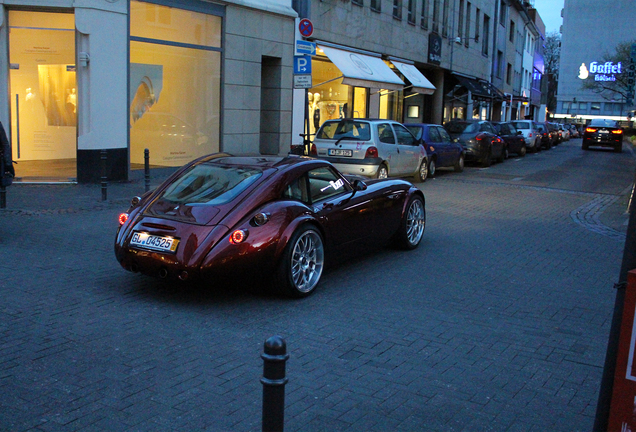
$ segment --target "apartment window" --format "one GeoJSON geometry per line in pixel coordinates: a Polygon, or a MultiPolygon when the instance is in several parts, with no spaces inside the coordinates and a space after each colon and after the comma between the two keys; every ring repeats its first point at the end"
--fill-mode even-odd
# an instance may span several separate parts
{"type": "Polygon", "coordinates": [[[507,6],[505,0],[500,0],[500,24],[505,27],[507,15],[507,6]]]}
{"type": "Polygon", "coordinates": [[[422,0],[421,17],[421,27],[424,29],[428,29],[428,0],[422,0]]]}
{"type": "Polygon", "coordinates": [[[459,0],[459,9],[458,30],[458,35],[461,41],[462,38],[463,40],[464,33],[463,35],[464,15],[464,0],[459,0]]]}
{"type": "Polygon", "coordinates": [[[480,33],[480,29],[481,13],[480,8],[476,8],[475,29],[475,42],[479,42],[480,33]]]}
{"type": "Polygon", "coordinates": [[[416,18],[416,0],[408,0],[408,14],[407,19],[409,24],[415,24],[416,18]]]}
{"type": "Polygon", "coordinates": [[[440,4],[440,0],[434,0],[433,7],[433,18],[432,31],[438,33],[439,31],[439,22],[440,4]]]}
{"type": "Polygon", "coordinates": [[[402,0],[393,0],[393,17],[396,19],[401,20],[402,18],[402,0]]]}
{"type": "Polygon", "coordinates": [[[370,6],[371,10],[378,12],[381,12],[381,0],[371,0],[370,6]]]}
{"type": "Polygon", "coordinates": [[[466,11],[466,15],[465,32],[466,36],[465,41],[465,46],[467,47],[469,46],[471,26],[470,27],[471,19],[471,3],[467,1],[466,11]]]}
{"type": "Polygon", "coordinates": [[[515,24],[511,19],[510,23],[509,34],[509,41],[512,43],[514,43],[515,33],[515,24]]]}
{"type": "Polygon", "coordinates": [[[497,51],[496,66],[495,64],[496,71],[496,75],[498,78],[502,78],[503,60],[503,52],[501,51],[497,51]]]}
{"type": "Polygon", "coordinates": [[[359,6],[363,6],[363,0],[352,0],[352,4],[354,4],[359,6]]]}
{"type": "Polygon", "coordinates": [[[600,103],[592,103],[591,106],[591,110],[595,111],[599,111],[600,109],[600,103]]]}
{"type": "Polygon", "coordinates": [[[512,82],[512,66],[509,62],[507,65],[506,79],[506,83],[510,85],[512,82]]]}
{"type": "Polygon", "coordinates": [[[448,36],[449,22],[449,1],[444,1],[443,6],[443,19],[442,26],[443,24],[442,32],[442,36],[446,37],[448,36]]]}
{"type": "Polygon", "coordinates": [[[562,106],[563,110],[568,110],[568,112],[571,108],[571,102],[563,102],[563,105],[562,106]]]}
{"type": "Polygon", "coordinates": [[[482,54],[486,56],[490,55],[489,54],[489,42],[490,18],[488,15],[484,14],[483,23],[483,28],[484,36],[482,40],[482,54]]]}

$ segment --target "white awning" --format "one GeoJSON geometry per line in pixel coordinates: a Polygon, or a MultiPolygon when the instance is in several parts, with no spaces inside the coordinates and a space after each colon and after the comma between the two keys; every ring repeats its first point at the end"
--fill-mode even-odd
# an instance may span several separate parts
{"type": "Polygon", "coordinates": [[[333,62],[343,75],[343,84],[360,87],[387,89],[388,90],[402,90],[404,86],[404,82],[399,78],[381,58],[363,54],[343,50],[318,44],[328,58],[333,62]]]}
{"type": "Polygon", "coordinates": [[[434,93],[436,89],[432,84],[414,65],[400,62],[399,61],[391,60],[391,61],[396,67],[408,80],[411,83],[413,91],[425,95],[430,95],[434,93]]]}

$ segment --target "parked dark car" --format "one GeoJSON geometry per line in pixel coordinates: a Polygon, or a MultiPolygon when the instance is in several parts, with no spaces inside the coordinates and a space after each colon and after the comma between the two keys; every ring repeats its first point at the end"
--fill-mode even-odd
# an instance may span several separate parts
{"type": "Polygon", "coordinates": [[[587,150],[591,146],[612,147],[616,153],[622,152],[623,130],[621,129],[616,121],[608,119],[592,119],[585,129],[583,134],[582,145],[582,150],[587,150]]]}
{"type": "Polygon", "coordinates": [[[571,138],[580,138],[580,134],[579,130],[575,124],[569,124],[568,126],[570,130],[570,134],[571,138]]]}
{"type": "Polygon", "coordinates": [[[514,153],[521,157],[526,156],[526,142],[522,131],[517,130],[511,122],[492,122],[498,134],[506,143],[506,158],[510,153],[514,153]]]}
{"type": "Polygon", "coordinates": [[[554,136],[550,131],[548,127],[547,123],[536,123],[538,131],[538,136],[541,138],[535,149],[535,152],[539,152],[543,148],[548,149],[552,147],[552,143],[554,138],[554,136]]]}
{"type": "Polygon", "coordinates": [[[553,138],[552,141],[552,146],[555,146],[563,142],[563,137],[560,129],[558,125],[558,124],[551,122],[547,122],[547,124],[553,138]]]}
{"type": "Polygon", "coordinates": [[[465,160],[479,163],[485,167],[490,166],[493,158],[502,163],[505,158],[505,142],[497,135],[493,125],[489,121],[481,120],[451,120],[444,125],[444,127],[450,135],[453,140],[463,146],[465,153],[465,160]]]}
{"type": "Polygon", "coordinates": [[[115,256],[124,269],[157,277],[186,280],[212,280],[218,274],[241,275],[250,273],[256,276],[271,275],[274,289],[292,297],[304,297],[313,292],[319,282],[325,263],[338,259],[342,252],[392,242],[404,249],[414,249],[419,245],[424,233],[426,220],[424,194],[409,182],[399,179],[363,180],[359,177],[345,177],[328,161],[298,156],[276,157],[235,157],[225,154],[215,154],[200,158],[182,167],[155,190],[133,200],[127,212],[121,214],[115,242],[115,256]]]}
{"type": "Polygon", "coordinates": [[[419,124],[405,124],[406,128],[424,145],[429,160],[428,176],[432,177],[435,176],[437,168],[442,168],[451,167],[457,172],[462,172],[464,168],[464,148],[459,144],[454,142],[446,130],[441,125],[417,123],[419,124]]]}

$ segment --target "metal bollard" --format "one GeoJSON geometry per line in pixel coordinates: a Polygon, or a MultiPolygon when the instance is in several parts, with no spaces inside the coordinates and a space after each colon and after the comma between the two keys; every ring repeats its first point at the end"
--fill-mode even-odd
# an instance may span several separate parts
{"type": "Polygon", "coordinates": [[[288,380],[285,376],[286,362],[290,356],[286,352],[286,342],[281,336],[272,336],[264,342],[264,354],[260,355],[264,359],[263,377],[261,381],[263,388],[262,427],[262,432],[282,432],[284,429],[284,410],[285,386],[288,380]]]}
{"type": "Polygon", "coordinates": [[[106,166],[107,158],[107,154],[106,150],[101,150],[101,183],[102,201],[106,201],[107,199],[107,175],[106,166]]]}
{"type": "Polygon", "coordinates": [[[145,190],[147,193],[150,189],[150,178],[149,157],[149,149],[145,149],[144,152],[144,160],[145,186],[145,190]]]}

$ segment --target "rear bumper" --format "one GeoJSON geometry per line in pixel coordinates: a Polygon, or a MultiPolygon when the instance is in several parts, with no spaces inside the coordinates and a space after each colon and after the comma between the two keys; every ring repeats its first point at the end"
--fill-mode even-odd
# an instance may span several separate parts
{"type": "Polygon", "coordinates": [[[338,170],[344,174],[360,175],[367,177],[372,177],[376,175],[379,167],[384,161],[380,158],[358,159],[327,157],[318,157],[321,159],[331,162],[338,170]]]}

